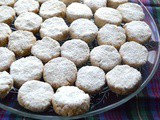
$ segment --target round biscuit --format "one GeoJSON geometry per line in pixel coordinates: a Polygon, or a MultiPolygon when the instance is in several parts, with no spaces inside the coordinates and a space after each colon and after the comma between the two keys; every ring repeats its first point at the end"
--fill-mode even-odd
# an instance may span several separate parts
{"type": "Polygon", "coordinates": [[[105,71],[106,72],[107,72],[112,69],[117,65],[121,64],[121,57],[116,48],[112,46],[108,45],[100,45],[102,46],[95,47],[90,53],[90,60],[92,65],[95,66],[99,67],[105,71]]]}
{"type": "Polygon", "coordinates": [[[19,88],[20,87],[26,82],[30,80],[40,80],[42,76],[43,68],[43,63],[37,58],[33,56],[28,56],[30,57],[22,58],[18,59],[17,61],[13,62],[10,68],[10,73],[13,78],[15,85],[15,86],[19,88]]]}
{"type": "Polygon", "coordinates": [[[108,85],[111,90],[112,91],[118,94],[123,95],[129,94],[135,91],[140,85],[142,77],[140,72],[137,70],[127,65],[118,65],[106,74],[106,80],[108,85]]]}
{"type": "Polygon", "coordinates": [[[79,39],[71,39],[73,40],[66,41],[61,47],[61,56],[64,57],[65,57],[75,63],[77,67],[78,66],[79,67],[83,65],[88,61],[89,57],[90,50],[88,45],[83,41],[79,39]]]}
{"type": "Polygon", "coordinates": [[[5,98],[10,91],[13,87],[13,80],[10,74],[5,71],[1,72],[0,73],[0,98],[5,98]]]}
{"type": "Polygon", "coordinates": [[[49,62],[45,64],[44,69],[43,76],[44,80],[50,84],[51,84],[52,87],[56,89],[62,86],[64,86],[73,85],[76,80],[77,74],[77,69],[75,64],[71,61],[66,58],[62,57],[57,57],[59,58],[55,58],[50,61],[49,62]]]}
{"type": "Polygon", "coordinates": [[[74,116],[78,115],[83,114],[89,110],[90,104],[90,96],[83,91],[76,87],[72,86],[64,86],[60,88],[59,88],[53,96],[52,100],[52,104],[54,109],[57,114],[64,116],[74,116]]]}

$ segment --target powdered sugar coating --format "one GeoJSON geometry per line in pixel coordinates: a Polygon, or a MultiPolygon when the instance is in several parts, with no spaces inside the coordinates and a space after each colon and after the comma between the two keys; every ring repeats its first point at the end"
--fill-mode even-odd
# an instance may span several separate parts
{"type": "Polygon", "coordinates": [[[6,6],[4,5],[9,6],[13,6],[15,2],[15,0],[0,0],[0,6],[6,6]]]}
{"type": "Polygon", "coordinates": [[[52,98],[54,94],[54,92],[51,86],[47,83],[39,81],[34,80],[30,80],[23,84],[21,88],[19,89],[18,94],[18,101],[20,105],[26,109],[27,109],[34,112],[42,112],[46,110],[50,107],[52,98]]]}
{"type": "Polygon", "coordinates": [[[81,66],[83,65],[88,61],[89,57],[90,49],[89,51],[89,46],[83,41],[79,39],[71,39],[73,40],[66,41],[61,47],[61,56],[64,57],[65,57],[70,60],[76,64],[76,66],[81,66]]]}
{"type": "Polygon", "coordinates": [[[107,5],[109,7],[116,8],[120,5],[128,2],[128,0],[108,0],[107,5]]]}
{"type": "Polygon", "coordinates": [[[17,61],[13,62],[10,68],[10,73],[14,80],[15,86],[20,87],[26,82],[30,80],[40,80],[40,79],[42,75],[43,67],[43,63],[37,58],[33,56],[28,56],[30,57],[22,58],[18,59],[17,61]]]}
{"type": "Polygon", "coordinates": [[[45,2],[41,5],[40,11],[39,15],[40,13],[40,15],[43,19],[47,19],[53,17],[60,17],[64,18],[65,16],[66,9],[66,5],[62,2],[57,0],[49,0],[45,2]]]}
{"type": "Polygon", "coordinates": [[[14,53],[5,47],[0,47],[0,71],[7,71],[10,67],[11,64],[16,60],[15,55],[14,53]]]}
{"type": "Polygon", "coordinates": [[[83,0],[84,5],[85,3],[90,9],[91,7],[91,9],[93,13],[97,10],[102,7],[106,7],[107,1],[109,0],[83,0]]]}
{"type": "Polygon", "coordinates": [[[68,5],[74,2],[81,2],[81,0],[59,0],[65,3],[67,5],[68,5]]]}
{"type": "Polygon", "coordinates": [[[4,46],[7,45],[8,41],[8,38],[12,31],[10,27],[6,24],[4,23],[0,23],[0,46],[4,46]]]}
{"type": "Polygon", "coordinates": [[[75,2],[75,3],[70,4],[67,8],[66,14],[67,20],[67,21],[71,23],[72,22],[77,19],[82,18],[91,19],[93,16],[93,14],[91,10],[88,6],[84,4],[78,3],[75,2]]]}
{"type": "Polygon", "coordinates": [[[114,25],[108,24],[107,24],[104,26],[99,30],[97,38],[99,46],[100,45],[111,45],[118,49],[120,48],[120,46],[126,42],[126,38],[125,31],[122,27],[114,25]]]}
{"type": "Polygon", "coordinates": [[[78,19],[73,22],[72,23],[70,26],[70,34],[73,39],[80,39],[86,42],[86,43],[90,43],[94,41],[96,39],[98,30],[97,26],[91,21],[87,19],[81,18],[82,19],[78,19]]]}
{"type": "Polygon", "coordinates": [[[56,89],[62,86],[74,85],[72,84],[75,82],[77,75],[77,69],[74,63],[67,59],[63,57],[57,57],[59,58],[55,58],[50,61],[46,64],[45,64],[44,68],[43,77],[45,81],[52,85],[52,87],[56,89]]]}
{"type": "Polygon", "coordinates": [[[91,51],[90,56],[90,60],[92,65],[95,66],[99,67],[105,71],[106,72],[114,68],[115,66],[120,64],[121,62],[121,57],[119,53],[118,52],[115,47],[108,45],[102,45],[97,47],[96,47],[91,51]]]}
{"type": "Polygon", "coordinates": [[[13,21],[15,16],[15,12],[14,9],[8,6],[0,6],[0,23],[5,23],[9,25],[11,25],[13,21]]]}
{"type": "Polygon", "coordinates": [[[20,30],[24,30],[32,32],[35,34],[38,33],[42,22],[42,18],[38,15],[34,13],[30,12],[25,12],[27,13],[24,13],[18,16],[16,20],[15,21],[14,26],[15,24],[16,29],[20,30]]]}
{"type": "Polygon", "coordinates": [[[137,42],[141,44],[148,42],[150,39],[152,34],[152,30],[150,28],[148,24],[142,21],[132,21],[132,22],[125,24],[124,28],[126,32],[128,42],[129,41],[133,41],[137,42]]]}
{"type": "Polygon", "coordinates": [[[87,66],[80,68],[77,75],[76,86],[80,88],[82,90],[90,94],[92,94],[100,92],[105,84],[105,74],[103,70],[98,67],[94,66],[87,66]]]}
{"type": "Polygon", "coordinates": [[[109,24],[111,24],[120,25],[122,21],[122,16],[118,10],[111,8],[107,7],[104,7],[100,8],[96,11],[94,16],[95,24],[99,27],[101,27],[108,23],[109,24]]]}
{"type": "Polygon", "coordinates": [[[117,66],[107,73],[106,78],[107,83],[110,89],[114,92],[118,94],[125,95],[123,94],[128,94],[134,92],[139,86],[142,78],[141,73],[137,70],[127,65],[119,65],[117,66]]]}
{"type": "Polygon", "coordinates": [[[39,11],[39,3],[35,0],[19,0],[14,4],[14,8],[15,10],[17,15],[19,15],[26,12],[31,12],[38,13],[39,11]]]}
{"type": "Polygon", "coordinates": [[[14,52],[17,56],[24,56],[29,55],[31,51],[31,47],[36,43],[36,39],[34,35],[33,34],[33,33],[27,31],[17,30],[10,34],[8,46],[8,48],[14,52]]]}
{"type": "Polygon", "coordinates": [[[135,3],[126,3],[119,5],[119,7],[117,8],[118,12],[119,10],[121,14],[123,18],[124,23],[125,22],[138,21],[139,21],[144,19],[145,15],[141,6],[135,3]]]}
{"type": "Polygon", "coordinates": [[[13,80],[9,73],[8,74],[5,70],[4,72],[0,72],[0,98],[4,98],[9,92],[12,88],[13,86],[13,80]]]}
{"type": "Polygon", "coordinates": [[[52,59],[57,57],[60,56],[60,45],[57,41],[52,39],[53,38],[45,37],[43,39],[38,41],[32,46],[31,53],[35,56],[41,60],[45,63],[52,59]]]}
{"type": "Polygon", "coordinates": [[[52,102],[53,106],[54,109],[57,114],[64,116],[74,116],[82,114],[88,111],[90,106],[90,98],[88,94],[86,94],[81,90],[76,87],[72,86],[64,86],[60,88],[59,88],[53,96],[52,102]]]}
{"type": "Polygon", "coordinates": [[[122,57],[123,63],[127,64],[133,67],[140,67],[146,63],[148,58],[148,51],[145,47],[140,44],[136,42],[135,42],[131,41],[133,42],[127,42],[121,46],[120,51],[119,49],[120,54],[122,57]]]}
{"type": "Polygon", "coordinates": [[[69,29],[67,25],[63,19],[58,17],[52,17],[54,18],[50,18],[44,21],[41,25],[40,34],[41,38],[46,37],[50,37],[58,41],[66,40],[68,37],[69,29]]]}

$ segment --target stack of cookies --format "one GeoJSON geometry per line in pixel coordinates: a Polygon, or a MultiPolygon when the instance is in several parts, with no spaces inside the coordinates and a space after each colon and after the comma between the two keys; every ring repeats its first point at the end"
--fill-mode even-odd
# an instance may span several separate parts
{"type": "Polygon", "coordinates": [[[20,105],[26,109],[35,112],[45,112],[52,105],[54,110],[58,115],[67,116],[73,116],[83,114],[89,110],[90,106],[90,95],[97,94],[106,86],[108,86],[112,92],[121,95],[131,94],[141,85],[142,75],[136,68],[142,67],[148,60],[148,51],[144,45],[146,43],[151,39],[152,32],[148,24],[143,21],[145,15],[141,6],[135,3],[128,2],[128,0],[46,0],[0,0],[0,84],[0,98],[4,98],[14,86],[19,89],[17,98],[20,105]],[[11,29],[10,25],[15,25],[15,30],[11,29]],[[40,34],[41,40],[39,40],[35,37],[40,34]]]}

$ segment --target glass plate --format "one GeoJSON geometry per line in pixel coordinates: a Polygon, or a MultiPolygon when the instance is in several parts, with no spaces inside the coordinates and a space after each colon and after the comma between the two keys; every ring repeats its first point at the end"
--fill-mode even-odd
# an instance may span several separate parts
{"type": "MultiPolygon", "coordinates": [[[[160,46],[160,42],[158,30],[153,18],[145,7],[140,1],[136,0],[132,0],[132,2],[136,2],[142,6],[145,14],[146,15],[145,20],[145,22],[147,22],[151,28],[153,32],[150,42],[144,45],[147,47],[147,48],[149,52],[149,55],[147,63],[141,68],[138,69],[141,71],[143,79],[142,81],[143,81],[141,85],[138,90],[131,94],[126,96],[119,96],[111,92],[108,88],[109,87],[105,87],[102,92],[93,96],[91,96],[91,106],[90,110],[86,113],[85,114],[73,117],[65,117],[59,116],[54,112],[52,106],[48,111],[41,113],[34,113],[24,109],[18,104],[17,98],[17,94],[18,90],[14,89],[10,91],[6,98],[2,99],[0,99],[0,108],[11,112],[16,114],[31,118],[42,119],[48,120],[51,119],[75,119],[87,117],[102,113],[112,109],[123,104],[138,94],[149,82],[151,80],[157,69],[159,64],[160,46]]],[[[94,44],[90,45],[91,48],[96,45],[96,43],[92,43],[94,44]]]]}

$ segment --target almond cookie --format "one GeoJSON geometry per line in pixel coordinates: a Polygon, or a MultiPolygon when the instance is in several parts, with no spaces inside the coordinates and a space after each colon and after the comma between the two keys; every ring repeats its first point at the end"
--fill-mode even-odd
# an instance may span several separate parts
{"type": "Polygon", "coordinates": [[[99,27],[101,27],[105,25],[106,24],[111,24],[120,25],[122,21],[122,16],[118,10],[111,8],[107,7],[104,7],[100,8],[96,11],[94,16],[95,24],[99,27]]]}
{"type": "Polygon", "coordinates": [[[117,65],[121,64],[121,57],[116,48],[112,46],[108,45],[102,45],[97,47],[96,47],[91,51],[90,56],[90,60],[92,65],[95,66],[99,67],[105,71],[106,72],[112,69],[117,65]]]}
{"type": "Polygon", "coordinates": [[[93,13],[97,10],[102,7],[106,7],[107,1],[108,0],[83,0],[83,3],[87,5],[89,7],[90,7],[93,13]]]}
{"type": "Polygon", "coordinates": [[[107,5],[109,7],[115,8],[115,9],[120,5],[128,2],[128,0],[108,0],[107,5]]]}
{"type": "Polygon", "coordinates": [[[43,19],[47,19],[53,17],[60,17],[64,18],[65,16],[66,9],[66,5],[62,2],[57,0],[51,0],[44,2],[41,6],[40,11],[39,15],[40,13],[40,15],[43,19]]]}
{"type": "Polygon", "coordinates": [[[56,89],[62,86],[74,85],[72,84],[76,81],[77,73],[77,69],[74,63],[71,61],[67,59],[62,57],[57,57],[59,58],[55,58],[50,61],[46,64],[45,64],[44,68],[43,77],[45,81],[52,85],[52,87],[56,89]]]}
{"type": "Polygon", "coordinates": [[[80,68],[77,75],[76,86],[82,90],[87,93],[92,94],[100,92],[105,84],[105,74],[103,70],[98,67],[94,66],[86,66],[81,68],[80,68]]]}
{"type": "Polygon", "coordinates": [[[76,87],[72,86],[64,86],[60,88],[59,88],[53,96],[52,100],[52,104],[54,109],[57,114],[64,116],[74,116],[78,115],[83,114],[89,110],[90,106],[90,96],[81,90],[76,87]]]}
{"type": "Polygon", "coordinates": [[[26,82],[30,80],[40,80],[42,75],[43,67],[43,63],[37,58],[33,56],[28,56],[30,57],[22,58],[18,59],[17,61],[13,62],[10,68],[10,73],[13,78],[15,85],[15,86],[19,88],[20,87],[26,82]]]}
{"type": "Polygon", "coordinates": [[[73,39],[80,39],[86,42],[86,43],[90,43],[94,41],[96,39],[98,30],[97,26],[91,21],[90,20],[81,18],[82,19],[78,19],[73,22],[72,23],[70,26],[70,34],[73,39]]]}
{"type": "Polygon", "coordinates": [[[0,0],[0,6],[9,6],[13,7],[15,2],[15,0],[0,0]]]}
{"type": "Polygon", "coordinates": [[[40,34],[41,38],[46,37],[50,37],[58,41],[66,40],[68,37],[69,29],[67,25],[63,19],[58,17],[52,17],[54,18],[50,18],[44,21],[41,25],[40,34]]]}
{"type": "Polygon", "coordinates": [[[36,43],[36,39],[34,35],[33,34],[33,33],[26,31],[19,30],[17,31],[16,31],[12,33],[11,34],[9,38],[8,47],[8,48],[14,52],[17,56],[26,56],[30,54],[31,52],[31,47],[36,43]]]}
{"type": "Polygon", "coordinates": [[[126,3],[119,5],[119,7],[117,9],[121,14],[123,18],[123,22],[124,22],[139,21],[144,19],[145,15],[141,6],[135,3],[126,3]]]}
{"type": "Polygon", "coordinates": [[[151,37],[152,33],[152,31],[147,23],[146,23],[142,21],[132,21],[132,22],[125,24],[124,28],[126,32],[128,42],[129,41],[133,41],[137,42],[141,44],[143,44],[149,41],[151,37]]]}
{"type": "Polygon", "coordinates": [[[81,0],[58,0],[63,2],[67,5],[68,5],[74,2],[81,2],[81,0]]]}
{"type": "Polygon", "coordinates": [[[51,86],[47,83],[39,81],[33,80],[29,80],[31,81],[28,81],[22,85],[18,92],[18,103],[23,107],[26,109],[27,109],[34,112],[41,112],[45,111],[50,107],[53,95],[54,95],[54,92],[51,86]]]}
{"type": "Polygon", "coordinates": [[[14,9],[8,6],[0,6],[0,23],[5,23],[9,25],[11,25],[14,20],[15,17],[15,13],[14,9]]]}
{"type": "Polygon", "coordinates": [[[57,57],[60,56],[60,45],[57,41],[52,39],[53,38],[45,37],[43,39],[38,41],[32,46],[31,53],[35,56],[41,60],[45,63],[52,59],[57,57]]]}
{"type": "Polygon", "coordinates": [[[98,44],[101,45],[111,45],[118,49],[120,48],[120,46],[126,42],[126,39],[125,30],[121,27],[115,25],[107,24],[101,28],[98,33],[98,38],[97,36],[98,44]]]}
{"type": "Polygon", "coordinates": [[[0,71],[7,71],[10,67],[11,64],[16,60],[15,55],[14,53],[5,47],[0,47],[0,71]]]}
{"type": "Polygon", "coordinates": [[[16,29],[20,30],[24,30],[32,32],[35,34],[39,32],[40,26],[42,22],[42,18],[38,15],[34,13],[30,12],[25,12],[27,13],[24,13],[17,17],[17,19],[16,19],[14,24],[16,28],[16,29]]]}
{"type": "Polygon", "coordinates": [[[66,13],[67,21],[71,23],[72,22],[77,19],[82,18],[91,19],[93,16],[93,14],[91,10],[87,5],[79,3],[74,3],[70,4],[67,8],[67,9],[66,13]]]}
{"type": "Polygon", "coordinates": [[[39,3],[35,0],[19,0],[14,4],[14,8],[15,10],[17,15],[19,15],[26,12],[31,12],[38,13],[39,11],[39,3]]]}
{"type": "Polygon", "coordinates": [[[118,94],[123,95],[129,94],[135,91],[139,86],[141,82],[142,77],[140,72],[134,68],[131,67],[127,65],[117,65],[117,66],[107,73],[106,78],[106,79],[108,86],[111,90],[112,91],[118,94]]]}
{"type": "Polygon", "coordinates": [[[4,72],[0,72],[0,98],[2,98],[6,97],[6,96],[12,88],[13,86],[13,80],[10,74],[5,71],[4,72]]]}
{"type": "Polygon", "coordinates": [[[78,66],[79,67],[83,65],[88,61],[89,57],[90,50],[88,45],[83,41],[79,39],[71,39],[73,40],[66,41],[61,47],[61,56],[64,57],[65,57],[75,63],[77,67],[78,66]]]}
{"type": "Polygon", "coordinates": [[[4,23],[0,23],[0,46],[6,46],[8,42],[8,38],[12,31],[10,27],[6,24],[4,23]]]}
{"type": "Polygon", "coordinates": [[[120,51],[119,49],[120,54],[122,57],[123,63],[126,64],[127,64],[133,67],[140,67],[146,63],[148,58],[148,51],[145,47],[140,44],[136,42],[132,42],[134,41],[130,42],[127,42],[121,46],[120,51]]]}

